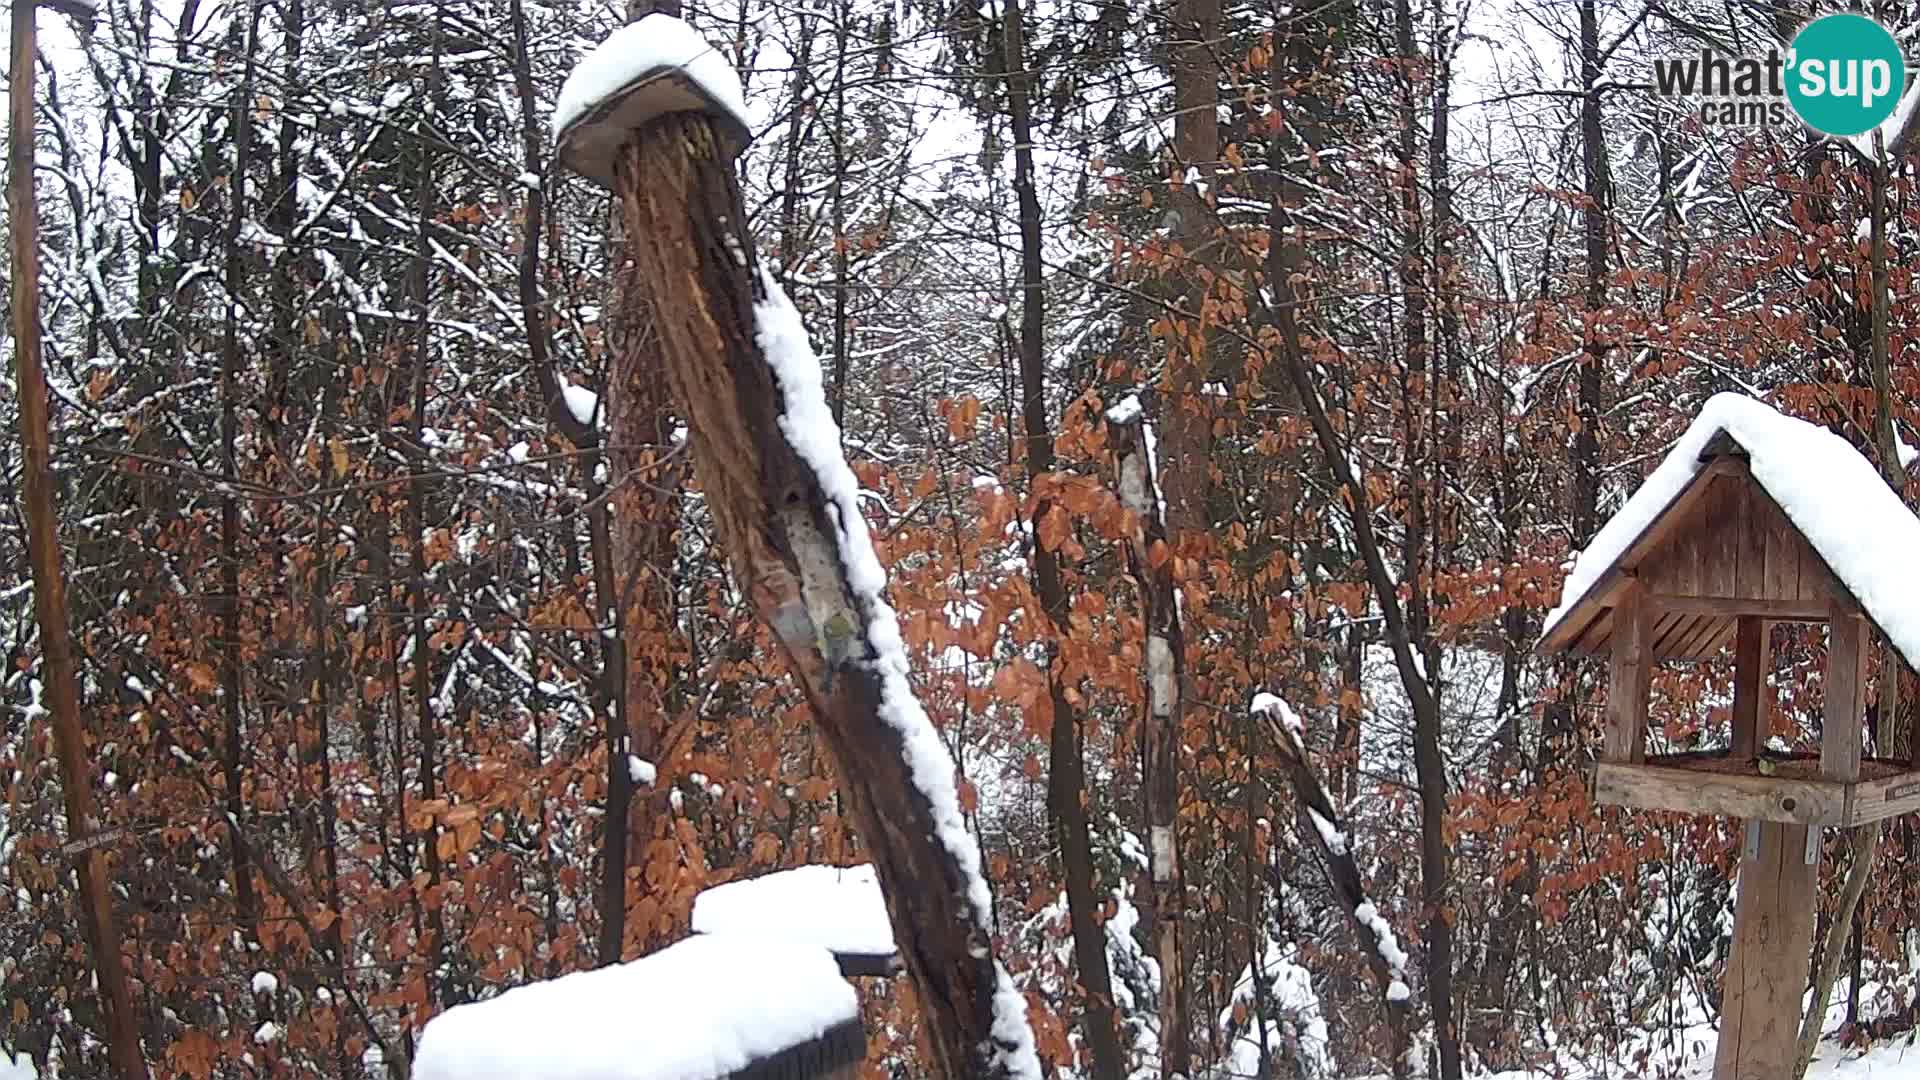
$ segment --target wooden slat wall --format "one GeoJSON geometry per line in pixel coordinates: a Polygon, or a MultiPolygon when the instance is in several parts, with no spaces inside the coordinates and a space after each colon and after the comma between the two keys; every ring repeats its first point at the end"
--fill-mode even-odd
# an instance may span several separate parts
{"type": "MultiPolygon", "coordinates": [[[[1770,498],[1743,472],[1714,475],[1702,496],[1660,548],[1630,569],[1651,595],[1821,605],[1827,602],[1826,576],[1818,558],[1770,498]]],[[[1715,654],[1732,640],[1735,624],[1730,615],[1668,612],[1656,617],[1652,638],[1656,656],[1691,660],[1715,654]]],[[[1586,647],[1604,646],[1606,636],[1591,630],[1580,644],[1586,647]]]]}
{"type": "MultiPolygon", "coordinates": [[[[1702,476],[1697,498],[1674,508],[1678,515],[1644,538],[1654,546],[1645,556],[1631,550],[1618,568],[1624,579],[1636,580],[1654,602],[1649,638],[1653,654],[1662,659],[1702,659],[1716,654],[1733,642],[1736,610],[1700,610],[1701,600],[1747,601],[1775,605],[1761,613],[1773,618],[1822,617],[1829,599],[1829,575],[1814,552],[1775,503],[1746,472],[1744,463],[1722,458],[1702,476]],[[1665,597],[1693,600],[1692,610],[1663,610],[1658,600],[1665,597]]],[[[1604,655],[1611,647],[1618,627],[1611,611],[1603,610],[1561,646],[1587,655],[1604,655]]]]}

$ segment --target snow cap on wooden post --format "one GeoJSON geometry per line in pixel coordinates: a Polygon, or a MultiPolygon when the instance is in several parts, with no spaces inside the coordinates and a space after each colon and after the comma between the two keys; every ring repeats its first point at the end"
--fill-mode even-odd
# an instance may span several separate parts
{"type": "Polygon", "coordinates": [[[560,162],[605,188],[612,189],[619,149],[650,121],[675,112],[698,112],[710,117],[729,157],[737,157],[752,138],[739,77],[727,60],[684,21],[657,12],[616,30],[573,69],[563,86],[551,120],[560,162]]]}

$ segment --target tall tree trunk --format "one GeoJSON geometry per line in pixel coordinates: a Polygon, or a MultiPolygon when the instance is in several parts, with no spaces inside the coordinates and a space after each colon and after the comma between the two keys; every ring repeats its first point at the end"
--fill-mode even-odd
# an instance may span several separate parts
{"type": "Polygon", "coordinates": [[[1585,204],[1582,211],[1585,251],[1584,359],[1579,367],[1576,414],[1580,423],[1573,444],[1572,547],[1582,548],[1598,530],[1598,498],[1601,464],[1598,431],[1603,408],[1603,374],[1608,351],[1598,324],[1608,296],[1607,241],[1611,188],[1600,93],[1601,60],[1597,0],[1580,0],[1579,12],[1581,81],[1580,117],[1585,204]]]}
{"type": "MultiPolygon", "coordinates": [[[[1277,332],[1277,361],[1303,405],[1325,468],[1345,494],[1352,533],[1382,616],[1384,635],[1414,716],[1414,763],[1421,804],[1421,870],[1427,954],[1427,997],[1445,1080],[1459,1080],[1461,1067],[1452,1009],[1452,915],[1449,896],[1450,847],[1444,831],[1448,783],[1439,746],[1440,706],[1428,681],[1410,620],[1376,535],[1368,490],[1333,424],[1312,371],[1303,336],[1296,276],[1304,272],[1305,254],[1289,204],[1278,191],[1270,209],[1269,236],[1283,238],[1269,245],[1266,279],[1274,300],[1265,315],[1277,332]]],[[[1276,100],[1282,100],[1286,82],[1278,49],[1272,61],[1270,88],[1276,100]]],[[[1406,1068],[1403,1060],[1394,1062],[1395,1070],[1406,1068]]]]}
{"type": "MultiPolygon", "coordinates": [[[[439,798],[439,723],[432,700],[432,653],[427,617],[431,599],[427,586],[425,511],[428,494],[423,470],[413,469],[406,506],[409,537],[408,593],[412,631],[412,689],[419,744],[419,783],[423,802],[439,798]]],[[[431,369],[432,230],[436,197],[435,149],[422,142],[418,182],[417,238],[412,285],[418,310],[412,347],[414,361],[409,412],[412,445],[423,445],[428,383],[431,369]]],[[[427,959],[426,984],[429,1009],[441,1004],[441,977],[447,962],[445,922],[441,903],[426,903],[425,912],[427,959]]],[[[437,116],[441,86],[442,8],[434,5],[431,63],[425,96],[428,121],[437,116]]],[[[428,889],[437,893],[443,872],[439,842],[443,827],[436,821],[422,830],[422,854],[428,889]]]]}
{"type": "Polygon", "coordinates": [[[113,912],[105,847],[116,835],[100,832],[90,774],[87,738],[82,722],[50,457],[49,393],[43,361],[39,285],[39,219],[35,189],[35,141],[36,5],[33,0],[15,0],[12,11],[9,84],[9,230],[11,243],[11,311],[19,433],[23,449],[22,497],[45,692],[60,768],[68,837],[62,851],[75,859],[83,926],[104,1008],[109,1057],[117,1080],[146,1080],[149,1074],[141,1049],[130,984],[123,963],[120,934],[113,912]]]}
{"type": "MultiPolygon", "coordinates": [[[[1026,466],[1036,496],[1032,517],[1035,541],[1030,557],[1035,591],[1057,635],[1069,635],[1069,604],[1056,550],[1046,541],[1048,515],[1067,513],[1046,495],[1054,464],[1054,447],[1047,410],[1044,346],[1045,311],[1040,206],[1036,192],[1031,109],[1032,77],[1027,68],[1022,9],[1018,0],[1005,3],[1005,38],[1009,116],[1014,143],[1015,181],[1020,227],[1023,310],[1018,344],[1026,466]]],[[[1069,698],[1057,644],[1050,655],[1047,673],[1051,718],[1048,791],[1049,814],[1061,851],[1076,966],[1083,991],[1084,1033],[1094,1057],[1094,1075],[1105,1080],[1117,1080],[1125,1074],[1115,1021],[1105,933],[1094,917],[1100,904],[1093,886],[1093,861],[1083,755],[1081,717],[1069,698]]]]}
{"type": "MultiPolygon", "coordinates": [[[[1224,269],[1222,235],[1204,191],[1215,176],[1219,160],[1220,0],[1176,0],[1167,34],[1174,93],[1174,241],[1187,261],[1182,297],[1189,316],[1168,321],[1186,332],[1168,331],[1164,408],[1165,466],[1142,459],[1156,484],[1165,485],[1164,541],[1175,552],[1199,554],[1211,536],[1209,501],[1212,473],[1211,368],[1213,337],[1208,321],[1208,299],[1224,269]]],[[[1178,828],[1180,737],[1192,676],[1177,612],[1158,610],[1147,594],[1157,594],[1159,604],[1172,605],[1179,584],[1173,573],[1180,560],[1165,559],[1163,581],[1140,584],[1148,630],[1149,667],[1167,671],[1149,670],[1149,706],[1143,731],[1149,867],[1142,912],[1161,969],[1160,1036],[1162,1076],[1186,1075],[1191,1071],[1190,988],[1182,946],[1185,887],[1178,828]]]]}
{"type": "Polygon", "coordinates": [[[898,946],[921,1007],[933,1075],[950,1080],[1038,1079],[1024,1003],[993,954],[988,893],[974,840],[963,826],[949,758],[900,668],[897,621],[878,593],[883,583],[823,396],[821,373],[793,310],[737,229],[747,218],[741,191],[713,119],[684,111],[660,117],[643,128],[620,150],[613,175],[629,236],[645,239],[629,246],[643,294],[653,297],[661,363],[689,429],[694,461],[720,546],[757,615],[771,628],[832,760],[845,807],[876,868],[898,946]],[[785,409],[802,410],[790,430],[785,409]]]}
{"type": "MultiPolygon", "coordinates": [[[[1898,440],[1892,417],[1892,402],[1889,311],[1888,192],[1891,182],[1887,151],[1876,147],[1874,160],[1868,164],[1870,215],[1871,329],[1869,366],[1876,400],[1873,439],[1883,478],[1896,493],[1903,492],[1907,477],[1898,452],[1898,440]]],[[[1801,1025],[1794,1079],[1805,1077],[1817,1048],[1832,993],[1877,854],[1881,825],[1874,822],[1848,831],[1849,869],[1822,941],[1811,1003],[1801,1025]]],[[[1890,643],[1883,647],[1878,702],[1880,729],[1895,755],[1903,748],[1901,727],[1899,693],[1903,660],[1890,643]]]]}
{"type": "MultiPolygon", "coordinates": [[[[1116,483],[1122,503],[1136,518],[1127,550],[1128,567],[1139,594],[1146,637],[1146,714],[1143,730],[1144,783],[1149,826],[1147,899],[1152,903],[1151,938],[1161,972],[1160,1014],[1163,1076],[1186,1075],[1190,1068],[1190,1015],[1187,989],[1183,916],[1185,887],[1177,841],[1178,773],[1181,728],[1186,709],[1186,649],[1173,565],[1168,549],[1169,532],[1159,504],[1159,463],[1154,459],[1142,414],[1137,410],[1108,413],[1108,442],[1116,454],[1116,483]]],[[[1256,926],[1253,935],[1256,943],[1262,938],[1256,926]]]]}
{"type": "Polygon", "coordinates": [[[221,437],[224,480],[221,502],[221,541],[222,705],[224,724],[222,763],[225,785],[225,808],[231,843],[236,912],[249,937],[255,934],[256,905],[253,874],[244,855],[240,835],[245,828],[246,810],[243,799],[243,714],[241,600],[239,578],[241,523],[235,488],[238,477],[236,447],[241,346],[238,331],[245,272],[239,242],[247,214],[246,181],[251,162],[254,50],[260,5],[252,3],[246,25],[236,23],[233,43],[246,59],[243,75],[229,105],[229,121],[235,139],[234,164],[228,187],[229,211],[224,240],[226,309],[223,330],[221,384],[221,437]]]}

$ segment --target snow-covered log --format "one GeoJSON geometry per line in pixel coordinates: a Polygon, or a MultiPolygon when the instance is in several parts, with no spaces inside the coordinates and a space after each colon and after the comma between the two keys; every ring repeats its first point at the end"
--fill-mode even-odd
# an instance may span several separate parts
{"type": "Polygon", "coordinates": [[[1376,904],[1368,897],[1343,820],[1333,803],[1304,745],[1302,721],[1284,701],[1269,693],[1259,693],[1250,701],[1250,712],[1263,723],[1288,772],[1301,834],[1309,838],[1317,852],[1326,878],[1352,922],[1369,969],[1383,995],[1394,1048],[1394,1060],[1401,1061],[1408,1046],[1408,1011],[1411,995],[1406,979],[1407,954],[1376,904]]]}
{"type": "MultiPolygon", "coordinates": [[[[690,448],[715,528],[741,586],[772,630],[807,701],[856,829],[877,871],[905,968],[915,987],[938,1076],[956,1078],[1039,1077],[1024,1001],[993,954],[988,890],[977,845],[963,822],[951,758],[909,685],[904,645],[857,499],[858,485],[840,450],[840,434],[825,403],[820,369],[795,309],[757,262],[732,161],[731,110],[711,108],[654,115],[619,148],[611,173],[633,254],[639,294],[650,296],[661,366],[689,430],[690,448]]],[[[618,71],[594,71],[593,78],[609,89],[626,85],[618,71]]],[[[582,116],[596,115],[604,102],[579,105],[582,116]]],[[[668,17],[654,14],[638,25],[654,26],[668,17]]],[[[703,86],[717,77],[700,71],[703,86]]]]}

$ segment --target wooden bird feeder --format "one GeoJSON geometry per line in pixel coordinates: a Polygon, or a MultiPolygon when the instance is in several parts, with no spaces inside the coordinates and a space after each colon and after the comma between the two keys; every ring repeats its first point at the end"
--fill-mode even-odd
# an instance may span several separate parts
{"type": "MultiPolygon", "coordinates": [[[[1588,571],[1585,591],[1551,621],[1540,651],[1608,656],[1610,679],[1603,751],[1592,772],[1593,793],[1602,804],[1741,818],[1747,821],[1714,1080],[1770,1080],[1791,1072],[1809,963],[1822,826],[1860,826],[1920,808],[1920,772],[1913,761],[1861,757],[1870,631],[1901,624],[1889,597],[1914,598],[1911,587],[1850,589],[1837,569],[1878,586],[1907,582],[1913,549],[1899,547],[1920,525],[1857,452],[1837,438],[1747,399],[1720,409],[1745,418],[1751,447],[1724,428],[1686,447],[1699,447],[1690,479],[1672,458],[1617,516],[1626,530],[1600,534],[1611,563],[1588,571]],[[1647,752],[1650,673],[1657,662],[1711,659],[1731,645],[1736,668],[1730,737],[1725,750],[1650,756],[1647,752]],[[1776,622],[1824,623],[1830,637],[1819,755],[1774,754],[1766,748],[1770,626],[1776,622]],[[1754,431],[1785,433],[1779,441],[1751,437],[1754,431]],[[1855,543],[1863,530],[1877,530],[1873,543],[1855,543]]],[[[1909,666],[1916,662],[1911,633],[1889,637],[1909,666]]]]}
{"type": "Polygon", "coordinates": [[[636,132],[658,118],[675,113],[696,112],[709,117],[729,159],[738,157],[752,137],[746,125],[701,83],[688,75],[681,64],[649,67],[592,106],[558,132],[556,154],[560,162],[604,188],[615,189],[615,163],[623,146],[632,140],[636,132]]]}

